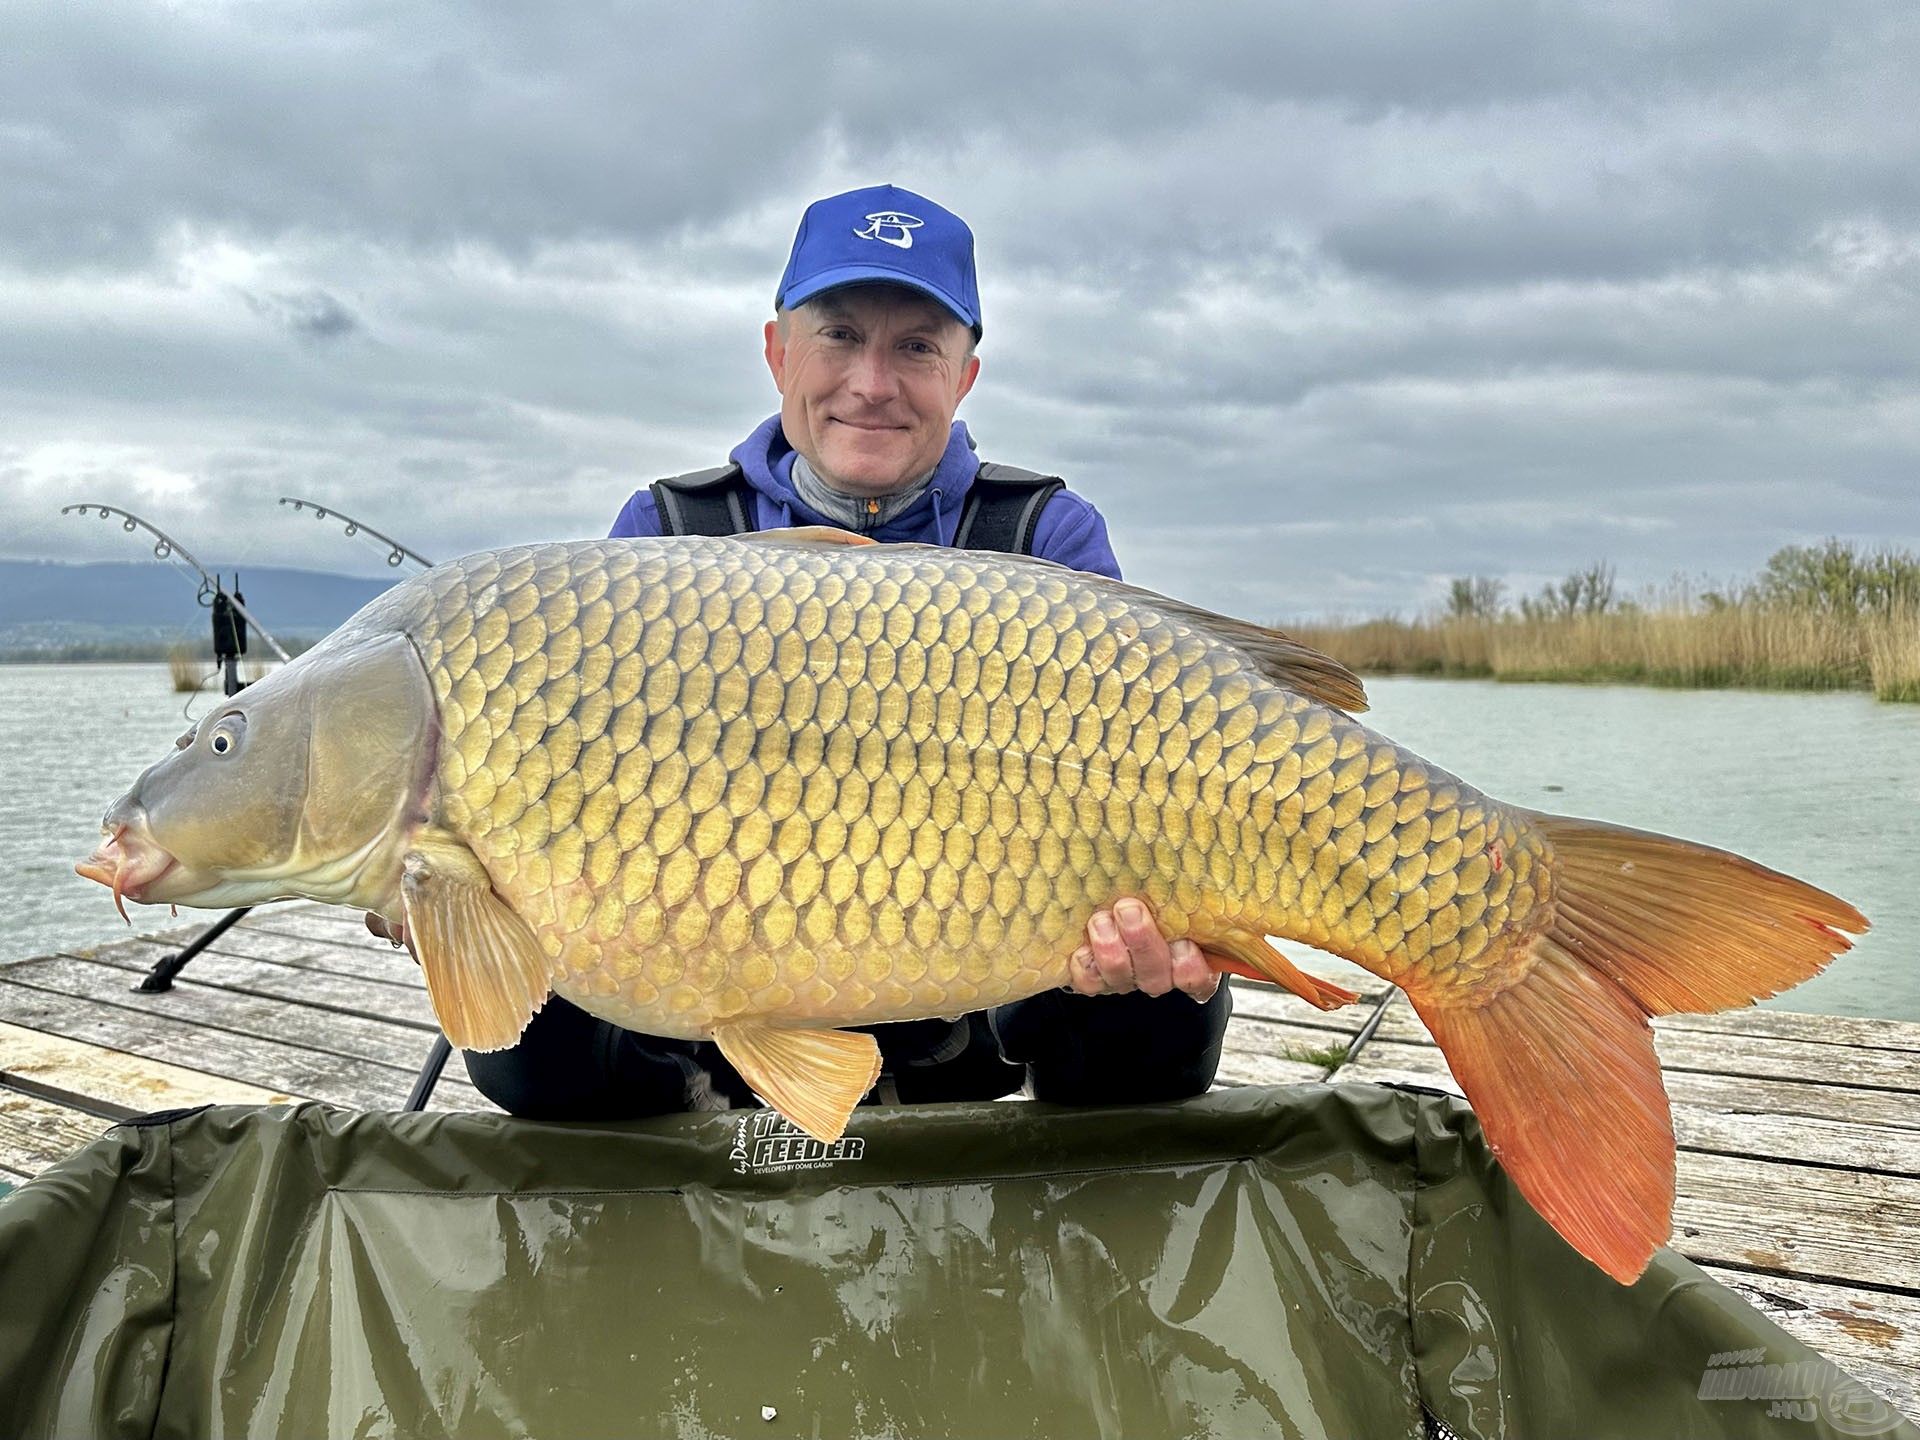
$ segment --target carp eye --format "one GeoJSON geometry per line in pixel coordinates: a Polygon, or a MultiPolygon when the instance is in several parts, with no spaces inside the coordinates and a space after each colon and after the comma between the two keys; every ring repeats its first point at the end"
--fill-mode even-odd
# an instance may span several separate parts
{"type": "Polygon", "coordinates": [[[209,737],[208,748],[217,756],[225,756],[237,750],[244,734],[245,720],[244,715],[234,714],[223,718],[215,726],[209,737]]]}

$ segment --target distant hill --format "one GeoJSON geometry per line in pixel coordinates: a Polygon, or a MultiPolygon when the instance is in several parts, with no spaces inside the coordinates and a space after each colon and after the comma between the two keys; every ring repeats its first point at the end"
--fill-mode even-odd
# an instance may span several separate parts
{"type": "MultiPolygon", "coordinates": [[[[210,636],[210,613],[197,603],[192,580],[174,567],[160,561],[74,564],[45,561],[0,560],[0,659],[161,656],[173,643],[205,648],[210,636]]],[[[240,569],[240,587],[249,609],[286,645],[312,641],[332,630],[369,600],[412,571],[375,579],[294,569],[262,567],[240,569]]],[[[218,572],[231,585],[234,569],[229,565],[218,572]]]]}

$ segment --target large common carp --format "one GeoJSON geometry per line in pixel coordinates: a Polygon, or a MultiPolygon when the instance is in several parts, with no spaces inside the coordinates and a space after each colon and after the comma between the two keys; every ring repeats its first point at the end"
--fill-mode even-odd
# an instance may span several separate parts
{"type": "Polygon", "coordinates": [[[1163,930],[1329,1009],[1355,997],[1295,969],[1261,937],[1284,936],[1340,954],[1404,989],[1438,1041],[1504,1166],[1531,1202],[1580,1251],[1623,1282],[1637,1276],[1670,1227],[1675,1145],[1647,1016],[1745,1005],[1815,974],[1866,922],[1835,897],[1723,851],[1494,802],[1349,718],[1365,701],[1350,673],[1279,634],[1043,561],[917,546],[853,546],[804,536],[557,543],[476,554],[395,587],[305,656],[213,710],[107,812],[105,844],[80,870],[138,901],[227,907],[298,895],[404,918],[439,1021],[458,1047],[508,1047],[551,991],[624,1027],[713,1041],[758,1092],[818,1138],[835,1138],[878,1072],[876,1042],[839,1026],[968,1012],[1060,986],[1090,913],[1129,893],[1149,900],[1163,930]]]}

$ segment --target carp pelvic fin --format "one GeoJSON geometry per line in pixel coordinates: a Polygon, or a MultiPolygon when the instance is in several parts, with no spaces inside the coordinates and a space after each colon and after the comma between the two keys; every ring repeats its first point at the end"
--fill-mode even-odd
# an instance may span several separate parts
{"type": "Polygon", "coordinates": [[[1207,956],[1211,969],[1282,987],[1323,1011],[1334,1010],[1360,999],[1358,995],[1331,982],[1306,974],[1257,936],[1238,934],[1226,937],[1195,938],[1207,956]]]}
{"type": "Polygon", "coordinates": [[[870,1034],[831,1030],[780,1028],[764,1024],[740,1023],[717,1026],[713,1037],[725,1057],[757,1093],[814,1139],[829,1144],[841,1138],[853,1109],[878,1080],[882,1062],[877,1042],[870,1034]]]}
{"type": "Polygon", "coordinates": [[[402,892],[409,945],[422,967],[433,1008],[451,1045],[481,1052],[512,1046],[550,994],[550,964],[532,930],[494,891],[484,867],[465,844],[447,832],[427,831],[418,836],[403,858],[402,892]]]}

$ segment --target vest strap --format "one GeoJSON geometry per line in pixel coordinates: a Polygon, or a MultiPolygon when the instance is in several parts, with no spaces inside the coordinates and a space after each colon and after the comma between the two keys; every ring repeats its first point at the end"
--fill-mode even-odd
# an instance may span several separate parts
{"type": "MultiPolygon", "coordinates": [[[[980,465],[961,511],[953,545],[962,548],[1031,555],[1041,511],[1065,485],[1061,478],[988,461],[980,465]]],[[[665,535],[734,536],[752,531],[752,488],[737,463],[658,480],[650,486],[665,535]]]]}
{"type": "Polygon", "coordinates": [[[1053,496],[1065,486],[1061,478],[990,462],[981,464],[965,501],[953,543],[958,548],[1031,555],[1040,515],[1053,496]]]}
{"type": "Polygon", "coordinates": [[[734,536],[751,530],[751,488],[737,463],[658,480],[649,487],[657,507],[664,535],[734,536]]]}

